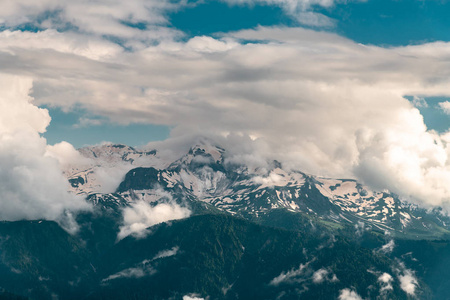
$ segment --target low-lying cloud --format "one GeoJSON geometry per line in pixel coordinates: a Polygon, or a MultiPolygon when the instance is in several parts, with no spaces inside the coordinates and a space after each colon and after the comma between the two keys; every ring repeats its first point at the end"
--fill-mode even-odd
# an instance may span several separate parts
{"type": "Polygon", "coordinates": [[[185,295],[183,296],[183,300],[202,300],[206,299],[197,294],[188,294],[190,295],[185,295]]]}
{"type": "Polygon", "coordinates": [[[341,289],[339,296],[338,295],[338,300],[362,300],[361,296],[358,295],[356,291],[347,288],[342,290],[341,289]]]}
{"type": "Polygon", "coordinates": [[[154,256],[152,260],[154,260],[169,257],[173,256],[177,254],[179,250],[179,247],[173,247],[172,249],[164,250],[159,252],[154,256]]]}
{"type": "Polygon", "coordinates": [[[302,289],[307,290],[309,285],[313,284],[334,283],[340,281],[330,268],[321,268],[315,271],[314,270],[311,265],[316,259],[312,259],[304,264],[300,264],[299,268],[294,268],[288,271],[283,272],[278,276],[274,278],[270,281],[269,285],[276,286],[283,284],[302,286],[302,289]]]}
{"type": "Polygon", "coordinates": [[[124,278],[142,278],[142,277],[154,275],[157,271],[147,262],[149,261],[143,261],[136,266],[134,267],[128,268],[111,275],[101,281],[105,283],[112,280],[124,278]]]}
{"type": "Polygon", "coordinates": [[[306,277],[310,276],[312,272],[311,267],[310,269],[309,265],[311,262],[307,262],[306,264],[300,264],[299,268],[290,270],[286,272],[283,272],[278,276],[271,280],[270,285],[277,286],[283,283],[291,284],[292,283],[298,283],[306,281],[306,277]]]}
{"type": "Polygon", "coordinates": [[[391,254],[393,252],[395,245],[395,244],[394,240],[390,240],[390,241],[381,247],[379,251],[386,254],[391,254]]]}
{"type": "Polygon", "coordinates": [[[397,275],[400,282],[400,288],[408,294],[414,296],[416,292],[416,290],[418,286],[418,281],[414,274],[411,270],[405,268],[405,269],[402,270],[401,274],[397,275]]]}
{"type": "Polygon", "coordinates": [[[390,274],[386,273],[382,273],[378,278],[378,282],[379,282],[381,286],[380,293],[384,293],[385,292],[393,289],[392,285],[393,279],[393,278],[390,274]]]}
{"type": "Polygon", "coordinates": [[[320,284],[324,282],[335,282],[339,281],[336,275],[332,273],[329,269],[325,268],[321,268],[313,273],[312,278],[313,283],[318,284],[320,284]]]}
{"type": "Polygon", "coordinates": [[[149,232],[147,228],[154,225],[165,222],[189,217],[192,213],[189,209],[178,204],[170,198],[170,200],[166,202],[153,204],[147,202],[143,200],[137,200],[128,207],[123,210],[123,224],[120,228],[120,232],[118,234],[118,240],[122,239],[129,235],[131,235],[137,238],[144,238],[149,232]]]}

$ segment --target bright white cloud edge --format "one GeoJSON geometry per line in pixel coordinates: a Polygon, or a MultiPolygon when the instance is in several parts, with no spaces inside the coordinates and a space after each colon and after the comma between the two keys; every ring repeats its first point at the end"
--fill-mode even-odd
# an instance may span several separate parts
{"type": "Polygon", "coordinates": [[[411,200],[431,205],[442,205],[450,200],[449,133],[440,134],[426,128],[420,113],[404,96],[409,95],[450,95],[448,88],[450,76],[445,55],[448,44],[440,42],[412,46],[389,48],[362,45],[333,34],[297,28],[260,27],[227,34],[219,39],[208,37],[196,37],[184,43],[166,39],[155,45],[128,52],[101,38],[53,31],[3,33],[0,37],[0,60],[10,62],[4,66],[8,72],[33,78],[36,103],[54,105],[69,109],[74,105],[79,105],[114,122],[125,124],[132,122],[153,123],[175,126],[171,136],[178,136],[194,133],[249,136],[265,147],[256,150],[255,156],[278,159],[288,166],[314,174],[337,177],[353,177],[376,189],[387,189],[411,200]],[[244,40],[264,41],[264,43],[240,43],[244,40]],[[26,70],[20,67],[25,63],[31,66],[26,70]],[[78,45],[84,45],[83,52],[78,45]]]}

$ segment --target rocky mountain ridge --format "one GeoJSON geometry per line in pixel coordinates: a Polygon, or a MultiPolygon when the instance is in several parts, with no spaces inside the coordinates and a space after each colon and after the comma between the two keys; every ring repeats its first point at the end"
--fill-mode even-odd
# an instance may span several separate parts
{"type": "Polygon", "coordinates": [[[325,221],[337,224],[352,224],[356,226],[361,222],[378,230],[388,231],[401,236],[408,235],[409,238],[434,238],[442,236],[450,236],[450,218],[439,210],[427,210],[402,200],[398,196],[387,191],[375,191],[351,179],[336,179],[320,177],[293,170],[285,170],[280,162],[274,161],[268,163],[266,168],[251,169],[246,165],[227,160],[226,150],[205,141],[190,148],[186,154],[172,162],[161,162],[157,150],[141,151],[122,145],[105,145],[79,149],[80,153],[94,161],[99,165],[125,165],[129,170],[114,193],[103,194],[95,191],[94,187],[99,185],[95,177],[95,172],[92,167],[76,172],[72,169],[66,172],[74,193],[83,194],[98,202],[105,203],[112,199],[124,206],[138,199],[151,203],[156,203],[160,200],[158,191],[162,190],[168,193],[177,201],[189,205],[203,203],[228,213],[251,219],[257,218],[275,209],[283,209],[290,212],[312,215],[325,221]]]}
{"type": "Polygon", "coordinates": [[[71,192],[86,197],[94,209],[73,215],[79,230],[69,233],[56,222],[44,220],[0,222],[0,299],[271,299],[344,299],[351,296],[356,299],[446,299],[449,285],[446,278],[450,278],[450,239],[444,240],[448,232],[446,216],[438,211],[428,211],[403,202],[395,195],[386,192],[376,192],[353,180],[323,178],[287,168],[277,161],[271,161],[263,166],[251,167],[230,157],[226,149],[203,143],[194,146],[175,159],[169,160],[159,151],[142,151],[121,145],[104,145],[81,150],[83,165],[68,166],[65,172],[71,185],[71,192]],[[112,192],[103,193],[103,179],[119,174],[112,192]]]}

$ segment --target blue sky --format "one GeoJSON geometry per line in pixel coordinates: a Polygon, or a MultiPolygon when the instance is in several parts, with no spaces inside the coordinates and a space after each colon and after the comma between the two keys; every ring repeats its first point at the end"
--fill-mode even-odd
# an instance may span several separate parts
{"type": "Polygon", "coordinates": [[[51,144],[58,143],[62,141],[68,141],[77,147],[81,147],[91,145],[98,144],[102,142],[111,142],[135,146],[142,146],[151,141],[164,140],[169,136],[170,130],[169,126],[149,124],[135,124],[123,125],[109,122],[103,119],[100,125],[90,125],[80,126],[79,120],[85,116],[86,112],[78,110],[73,110],[65,112],[58,108],[50,108],[44,105],[41,107],[48,109],[52,120],[46,131],[43,135],[51,144]]]}
{"type": "Polygon", "coordinates": [[[338,20],[336,31],[360,43],[392,46],[414,44],[439,40],[448,41],[450,37],[448,27],[450,24],[448,18],[448,12],[450,8],[450,3],[446,1],[427,1],[405,0],[396,1],[380,0],[375,0],[359,3],[350,3],[347,5],[337,5],[336,9],[331,10],[329,16],[338,20]]]}
{"type": "MultiPolygon", "coordinates": [[[[340,34],[360,43],[393,46],[413,44],[439,40],[446,41],[450,39],[448,12],[450,11],[450,2],[445,1],[391,0],[371,0],[363,2],[353,1],[338,3],[329,8],[316,7],[315,11],[320,12],[335,20],[335,27],[324,29],[340,34]]],[[[230,5],[222,2],[212,1],[206,1],[206,3],[171,14],[169,18],[173,26],[182,30],[190,35],[206,35],[254,27],[258,25],[269,26],[303,26],[285,14],[281,8],[276,6],[260,5],[251,6],[245,5],[230,5]]]]}

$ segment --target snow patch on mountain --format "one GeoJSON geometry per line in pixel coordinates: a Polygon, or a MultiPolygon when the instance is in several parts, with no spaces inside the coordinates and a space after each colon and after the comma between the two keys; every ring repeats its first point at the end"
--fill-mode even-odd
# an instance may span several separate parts
{"type": "Polygon", "coordinates": [[[105,143],[101,145],[82,148],[78,150],[81,156],[84,160],[80,163],[67,162],[62,165],[64,174],[68,178],[71,185],[70,191],[75,194],[84,195],[88,195],[94,193],[113,193],[127,172],[132,169],[138,167],[162,167],[166,166],[159,158],[156,150],[148,151],[141,151],[129,146],[105,143]]]}
{"type": "MultiPolygon", "coordinates": [[[[202,202],[234,215],[253,216],[257,217],[276,209],[285,209],[293,212],[311,214],[334,222],[356,224],[367,223],[369,228],[373,227],[385,231],[397,230],[402,231],[414,227],[424,231],[430,231],[435,225],[447,228],[448,218],[439,211],[431,215],[424,210],[403,201],[397,196],[386,191],[375,191],[353,180],[324,178],[285,168],[277,161],[267,162],[263,168],[255,168],[234,162],[230,163],[229,154],[222,148],[203,140],[198,144],[189,148],[185,154],[172,161],[163,159],[158,150],[150,151],[138,150],[128,146],[108,144],[80,149],[80,153],[91,163],[85,165],[67,166],[65,173],[71,184],[73,193],[85,195],[97,206],[106,207],[111,205],[125,207],[130,216],[132,211],[137,217],[137,206],[144,211],[148,211],[161,202],[160,190],[174,198],[178,206],[182,203],[202,202]],[[115,182],[114,193],[102,194],[103,184],[110,171],[118,176],[110,180],[115,182]]],[[[122,236],[141,231],[155,222],[140,214],[141,221],[131,223],[123,227],[122,236]]],[[[172,213],[177,214],[172,206],[172,213]]],[[[186,212],[181,216],[189,216],[186,212]]]]}

